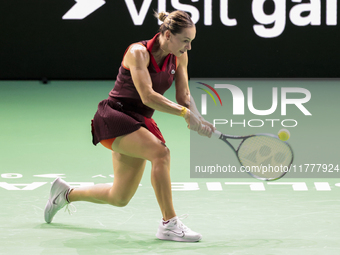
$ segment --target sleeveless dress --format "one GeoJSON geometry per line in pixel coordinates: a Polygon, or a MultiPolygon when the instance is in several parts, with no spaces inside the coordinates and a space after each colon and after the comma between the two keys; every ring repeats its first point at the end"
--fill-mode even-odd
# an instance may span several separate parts
{"type": "MultiPolygon", "coordinates": [[[[100,141],[113,138],[131,133],[137,130],[142,126],[148,129],[157,137],[165,143],[164,139],[156,124],[152,118],[151,118],[155,110],[143,104],[141,99],[133,83],[130,70],[124,66],[122,60],[114,87],[110,92],[108,98],[100,102],[91,124],[92,140],[93,144],[97,145],[100,141]]],[[[151,52],[153,45],[159,34],[158,32],[151,40],[145,40],[138,43],[146,47],[150,55],[150,61],[148,69],[152,82],[152,87],[154,91],[162,95],[170,88],[173,82],[177,64],[177,57],[170,53],[165,59],[161,68],[157,64],[151,52]]],[[[129,47],[124,54],[125,55],[129,47]]]]}

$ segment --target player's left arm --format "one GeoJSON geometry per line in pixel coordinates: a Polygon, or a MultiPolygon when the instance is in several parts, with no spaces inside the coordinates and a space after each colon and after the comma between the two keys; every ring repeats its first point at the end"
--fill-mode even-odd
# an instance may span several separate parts
{"type": "Polygon", "coordinates": [[[188,62],[188,57],[187,53],[185,53],[181,56],[177,58],[178,64],[178,66],[175,75],[176,98],[177,103],[189,109],[199,117],[203,125],[210,126],[211,130],[215,130],[214,126],[203,118],[197,109],[195,102],[190,93],[190,91],[188,81],[188,74],[187,70],[188,62]]]}

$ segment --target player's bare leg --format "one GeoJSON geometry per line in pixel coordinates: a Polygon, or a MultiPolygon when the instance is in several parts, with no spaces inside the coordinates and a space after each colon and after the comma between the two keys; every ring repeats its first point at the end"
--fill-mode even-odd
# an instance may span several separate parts
{"type": "Polygon", "coordinates": [[[117,206],[126,206],[135,193],[141,180],[145,166],[145,160],[149,160],[152,164],[151,177],[152,184],[163,216],[163,218],[159,226],[156,236],[160,239],[179,241],[197,241],[201,239],[201,235],[187,228],[178,218],[173,207],[170,174],[170,153],[168,148],[157,138],[146,129],[142,127],[138,130],[130,134],[119,137],[112,143],[114,168],[114,180],[113,185],[104,184],[100,184],[88,187],[84,187],[73,189],[68,195],[69,202],[82,201],[87,201],[97,203],[111,204],[117,206]]]}
{"type": "Polygon", "coordinates": [[[140,129],[130,134],[123,136],[117,138],[112,145],[113,153],[114,180],[113,185],[105,184],[98,184],[93,186],[77,188],[72,191],[69,195],[69,202],[80,201],[85,201],[97,203],[110,204],[117,206],[124,206],[128,203],[135,193],[138,187],[144,171],[145,164],[145,160],[149,160],[152,164],[151,179],[159,205],[161,209],[163,217],[166,220],[176,216],[173,206],[172,199],[170,175],[170,153],[168,148],[156,137],[144,128],[140,129]]]}
{"type": "Polygon", "coordinates": [[[142,177],[145,168],[146,160],[140,158],[136,158],[115,152],[112,152],[112,157],[114,172],[114,177],[113,184],[98,184],[93,186],[76,188],[69,195],[69,202],[82,201],[86,201],[96,203],[105,204],[109,204],[121,207],[126,206],[131,199],[135,193],[138,187],[142,177]]]}

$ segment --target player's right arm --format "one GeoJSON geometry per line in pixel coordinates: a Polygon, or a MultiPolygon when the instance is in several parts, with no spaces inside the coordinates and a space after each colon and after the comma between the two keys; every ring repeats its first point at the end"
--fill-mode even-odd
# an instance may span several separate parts
{"type": "MultiPolygon", "coordinates": [[[[131,76],[136,89],[140,96],[143,103],[147,106],[153,109],[164,112],[179,116],[182,111],[182,106],[168,99],[162,95],[154,91],[152,87],[152,81],[147,67],[148,67],[150,61],[150,57],[149,53],[145,47],[139,44],[131,45],[124,58],[123,62],[124,66],[130,69],[131,76]]],[[[197,116],[195,116],[189,109],[185,117],[190,118],[191,123],[195,123],[190,125],[190,129],[195,130],[199,130],[200,122],[197,116]]]]}

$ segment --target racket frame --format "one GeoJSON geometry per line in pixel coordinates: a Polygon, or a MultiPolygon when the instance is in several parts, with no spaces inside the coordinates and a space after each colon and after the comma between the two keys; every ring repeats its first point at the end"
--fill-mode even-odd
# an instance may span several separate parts
{"type": "MultiPolygon", "coordinates": [[[[292,154],[292,158],[290,164],[289,162],[288,169],[291,166],[294,159],[294,154],[292,149],[290,145],[285,141],[280,140],[278,136],[268,133],[263,133],[255,134],[244,136],[226,135],[217,130],[216,130],[211,134],[213,135],[227,144],[232,148],[236,155],[239,162],[242,166],[244,166],[241,161],[239,157],[238,152],[240,148],[246,139],[256,136],[267,136],[272,137],[279,140],[287,145],[289,148],[292,154]],[[228,140],[228,139],[232,139],[236,140],[238,139],[242,139],[236,150],[235,148],[228,140]]],[[[248,171],[247,172],[248,174],[257,179],[267,181],[272,181],[277,180],[281,178],[288,172],[284,171],[279,177],[275,178],[266,178],[260,177],[248,171]]]]}

